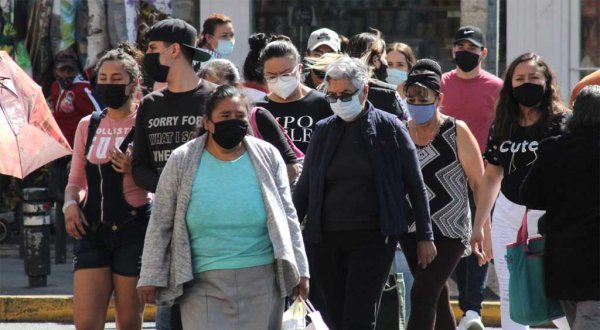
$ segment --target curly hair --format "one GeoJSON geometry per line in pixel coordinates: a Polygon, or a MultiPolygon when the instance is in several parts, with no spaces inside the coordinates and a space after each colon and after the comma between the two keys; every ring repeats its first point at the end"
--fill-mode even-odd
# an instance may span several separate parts
{"type": "Polygon", "coordinates": [[[563,105],[556,79],[545,61],[538,55],[534,53],[526,53],[517,57],[509,66],[505,74],[503,86],[502,86],[496,107],[496,114],[493,124],[492,135],[498,139],[509,139],[518,125],[519,120],[522,115],[517,101],[513,94],[512,80],[516,67],[521,63],[532,61],[541,69],[545,79],[544,94],[540,105],[536,107],[540,112],[541,116],[535,125],[540,131],[547,130],[550,122],[554,119],[556,115],[563,113],[567,110],[563,105]]]}
{"type": "Polygon", "coordinates": [[[119,47],[108,51],[100,58],[96,65],[95,70],[96,74],[105,62],[110,61],[116,61],[120,62],[123,66],[124,70],[128,73],[132,81],[140,78],[141,71],[138,62],[134,56],[139,56],[135,51],[136,48],[130,44],[123,43],[119,45],[119,47]]]}

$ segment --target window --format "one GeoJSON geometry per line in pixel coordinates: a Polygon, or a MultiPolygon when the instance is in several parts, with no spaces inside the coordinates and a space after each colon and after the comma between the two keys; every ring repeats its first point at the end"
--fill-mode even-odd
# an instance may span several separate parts
{"type": "Polygon", "coordinates": [[[445,72],[456,67],[451,57],[451,50],[455,33],[460,26],[460,0],[294,0],[254,0],[254,31],[288,35],[302,54],[306,49],[306,44],[311,31],[323,27],[327,27],[347,37],[363,32],[370,32],[369,27],[380,29],[387,43],[400,42],[408,44],[413,50],[417,58],[427,57],[437,59],[445,72]]]}

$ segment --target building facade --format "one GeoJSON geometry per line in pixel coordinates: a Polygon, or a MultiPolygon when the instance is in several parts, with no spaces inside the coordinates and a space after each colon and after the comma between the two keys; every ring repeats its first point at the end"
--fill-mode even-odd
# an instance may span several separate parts
{"type": "Polygon", "coordinates": [[[567,96],[575,83],[583,76],[600,68],[600,0],[537,0],[533,1],[511,0],[203,0],[193,6],[199,9],[199,26],[210,13],[219,12],[232,17],[236,31],[236,46],[231,58],[240,68],[248,51],[247,37],[255,31],[288,35],[303,53],[310,31],[322,27],[328,27],[347,37],[366,31],[371,27],[379,29],[387,42],[400,41],[410,45],[418,58],[426,57],[438,60],[445,72],[453,68],[451,54],[454,32],[462,25],[474,25],[480,27],[486,35],[489,54],[483,67],[501,77],[508,63],[522,53],[532,51],[541,55],[555,72],[563,96],[567,96]]]}

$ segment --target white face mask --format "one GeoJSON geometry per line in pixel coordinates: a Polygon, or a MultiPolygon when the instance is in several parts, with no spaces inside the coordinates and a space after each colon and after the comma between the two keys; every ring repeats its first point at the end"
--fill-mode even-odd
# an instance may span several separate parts
{"type": "Polygon", "coordinates": [[[348,122],[354,120],[361,112],[363,107],[359,99],[359,92],[353,96],[351,100],[347,102],[342,102],[339,98],[335,103],[331,103],[330,105],[334,114],[341,118],[343,120],[348,122]]]}
{"type": "Polygon", "coordinates": [[[269,90],[284,99],[287,99],[297,88],[299,84],[299,79],[295,76],[288,76],[284,77],[278,76],[275,81],[267,81],[268,86],[269,90]]]}

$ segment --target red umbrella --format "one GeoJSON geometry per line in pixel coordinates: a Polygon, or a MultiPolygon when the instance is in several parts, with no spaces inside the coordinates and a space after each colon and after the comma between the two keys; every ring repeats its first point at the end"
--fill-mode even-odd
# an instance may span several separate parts
{"type": "Polygon", "coordinates": [[[0,173],[20,178],[24,177],[38,168],[58,158],[71,154],[71,149],[50,111],[40,88],[12,59],[6,52],[0,50],[0,173]]]}

